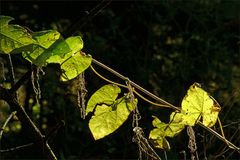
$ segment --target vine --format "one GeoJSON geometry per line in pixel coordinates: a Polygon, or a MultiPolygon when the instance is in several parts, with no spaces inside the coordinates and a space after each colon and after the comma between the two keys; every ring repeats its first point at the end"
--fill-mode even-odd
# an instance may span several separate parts
{"type": "Polygon", "coordinates": [[[85,119],[86,113],[85,99],[87,92],[87,90],[85,86],[86,85],[85,82],[86,84],[85,79],[84,72],[82,73],[78,76],[78,85],[77,98],[78,106],[80,110],[80,112],[81,118],[85,119]]]}
{"type": "Polygon", "coordinates": [[[192,127],[190,126],[188,126],[187,129],[187,135],[189,136],[189,140],[188,147],[190,150],[191,156],[191,160],[195,160],[196,159],[198,160],[199,158],[198,159],[197,146],[195,137],[195,133],[192,127]]]}
{"type": "Polygon", "coordinates": [[[35,93],[35,98],[38,105],[39,103],[40,98],[41,100],[41,91],[39,82],[40,78],[39,76],[40,72],[41,71],[44,76],[45,72],[41,69],[43,68],[37,67],[37,68],[35,71],[33,68],[31,75],[31,81],[34,93],[35,93]]]}
{"type": "MultiPolygon", "coordinates": [[[[1,43],[0,52],[9,56],[10,64],[12,66],[11,53],[22,53],[22,57],[31,63],[34,69],[24,75],[16,84],[12,67],[11,68],[13,80],[12,88],[8,90],[2,87],[0,89],[0,99],[4,99],[13,109],[17,111],[16,115],[19,116],[22,123],[27,123],[32,129],[33,134],[36,138],[38,143],[42,141],[47,149],[47,154],[50,159],[57,159],[48,143],[49,136],[45,137],[39,130],[27,115],[23,107],[20,106],[14,94],[17,90],[24,82],[30,76],[37,102],[38,104],[41,97],[41,91],[39,83],[39,72],[45,73],[40,69],[52,63],[59,64],[61,71],[61,81],[67,81],[78,78],[77,104],[80,110],[80,114],[83,119],[92,111],[93,115],[90,119],[89,124],[90,130],[95,140],[101,139],[116,131],[129,117],[129,115],[133,115],[132,125],[134,134],[133,138],[133,142],[137,143],[139,151],[139,159],[143,159],[143,153],[149,157],[155,159],[161,159],[154,150],[152,146],[162,149],[166,151],[172,149],[167,138],[172,138],[181,133],[184,128],[187,128],[187,133],[189,137],[189,147],[191,154],[191,159],[198,159],[197,149],[195,135],[192,126],[199,125],[210,132],[229,146],[240,153],[240,148],[236,146],[225,138],[218,115],[221,109],[216,100],[212,97],[197,83],[191,85],[181,103],[181,107],[177,107],[148,91],[121,74],[81,51],[83,47],[83,42],[81,36],[74,36],[63,39],[60,33],[53,30],[49,30],[37,32],[30,32],[23,27],[8,23],[14,18],[7,16],[0,16],[0,38],[4,39],[4,43],[1,43]],[[168,123],[163,122],[154,115],[152,123],[154,128],[150,131],[149,138],[145,138],[143,129],[139,126],[139,121],[141,117],[138,107],[138,100],[135,95],[152,105],[165,108],[169,108],[173,110],[168,123]],[[104,85],[91,95],[86,105],[85,99],[87,92],[85,85],[84,71],[90,67],[95,74],[110,84],[104,85]],[[125,82],[125,84],[120,84],[106,78],[100,74],[93,68],[92,63],[110,72],[125,82]],[[216,122],[220,123],[221,135],[212,129],[216,122]],[[118,97],[121,92],[121,87],[129,90],[122,97],[118,97]],[[142,93],[155,100],[160,103],[153,102],[141,94],[142,93]],[[148,139],[152,142],[151,146],[148,139]]],[[[165,157],[167,156],[165,151],[165,157]]]]}
{"type": "MultiPolygon", "coordinates": [[[[139,152],[139,159],[142,160],[143,158],[142,154],[144,153],[151,158],[155,159],[156,160],[161,160],[161,159],[151,146],[146,138],[145,139],[144,133],[142,129],[143,128],[137,127],[136,126],[133,130],[135,134],[134,133],[133,142],[134,142],[138,144],[139,152]]],[[[147,156],[146,158],[148,159],[147,156]]]]}

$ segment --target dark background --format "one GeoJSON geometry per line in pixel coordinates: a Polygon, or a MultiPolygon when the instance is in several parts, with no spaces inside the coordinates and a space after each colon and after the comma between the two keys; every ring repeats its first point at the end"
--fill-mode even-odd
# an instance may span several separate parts
{"type": "MultiPolygon", "coordinates": [[[[219,102],[222,107],[220,115],[227,139],[231,140],[235,145],[240,146],[239,132],[240,97],[240,12],[240,0],[201,0],[197,1],[185,0],[138,0],[134,1],[111,1],[110,3],[98,1],[0,1],[0,14],[15,17],[13,23],[28,27],[31,31],[37,31],[49,29],[56,29],[66,38],[72,35],[82,35],[84,42],[84,51],[105,64],[126,76],[143,87],[176,106],[180,106],[182,99],[190,85],[195,82],[201,83],[204,88],[219,102]]],[[[138,149],[136,144],[132,142],[132,116],[114,133],[101,140],[94,141],[88,127],[89,117],[82,121],[77,105],[76,88],[76,80],[64,83],[59,82],[59,68],[53,64],[44,69],[46,74],[40,78],[42,97],[40,101],[41,107],[36,105],[34,93],[30,82],[26,83],[19,92],[19,99],[31,117],[43,133],[47,133],[58,123],[64,120],[66,125],[59,129],[49,142],[59,159],[138,159],[138,149]]],[[[211,134],[199,127],[195,127],[199,158],[218,159],[239,159],[239,154],[228,148],[223,142],[218,140],[211,134]]],[[[31,138],[27,136],[23,125],[14,119],[9,124],[1,142],[2,150],[31,142],[31,138]]],[[[152,115],[156,115],[163,121],[167,121],[172,110],[158,108],[140,100],[139,107],[142,117],[140,124],[147,137],[151,128],[152,115]]],[[[184,159],[180,151],[185,151],[190,159],[186,129],[181,134],[169,140],[172,148],[167,154],[169,159],[184,159]]],[[[35,159],[40,156],[37,148],[30,147],[15,151],[0,154],[1,159],[35,159]]],[[[100,79],[89,69],[85,73],[87,84],[88,93],[87,100],[95,90],[107,83],[100,79]]],[[[18,55],[12,55],[17,80],[26,72],[30,65],[18,55]]],[[[0,79],[1,84],[8,86],[10,81],[8,59],[6,55],[1,55],[0,60],[5,64],[5,68],[0,69],[2,75],[0,79]]],[[[10,112],[8,106],[0,101],[0,121],[2,125],[10,112]]],[[[108,72],[96,67],[100,73],[118,82],[122,82],[108,72]]],[[[156,152],[163,158],[165,154],[161,149],[156,152]]],[[[213,128],[220,133],[218,124],[213,128]]]]}

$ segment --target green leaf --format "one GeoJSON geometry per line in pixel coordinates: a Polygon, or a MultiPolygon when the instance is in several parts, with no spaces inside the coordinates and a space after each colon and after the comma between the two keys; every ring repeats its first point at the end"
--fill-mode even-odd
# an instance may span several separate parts
{"type": "Polygon", "coordinates": [[[46,49],[50,47],[53,43],[61,37],[60,33],[58,31],[54,30],[43,30],[45,31],[34,32],[32,33],[32,37],[36,40],[39,45],[46,49]]]}
{"type": "MultiPolygon", "coordinates": [[[[54,30],[45,30],[47,31],[33,32],[32,34],[33,40],[34,38],[36,42],[35,43],[31,45],[31,49],[30,47],[25,49],[22,54],[24,58],[31,62],[35,61],[38,57],[39,56],[45,51],[59,39],[60,39],[60,33],[54,30]]],[[[58,42],[59,44],[59,41],[58,42]]]]}
{"type": "Polygon", "coordinates": [[[60,37],[60,33],[53,30],[49,30],[31,33],[32,35],[29,34],[26,29],[20,26],[16,25],[7,25],[14,18],[6,16],[0,16],[0,52],[7,53],[22,53],[23,57],[32,63],[39,67],[47,65],[49,63],[59,63],[63,72],[61,76],[61,80],[65,81],[70,80],[76,77],[90,66],[92,60],[91,56],[87,56],[83,55],[79,52],[83,47],[83,42],[81,36],[70,37],[65,40],[60,37]]]}
{"type": "Polygon", "coordinates": [[[165,136],[168,137],[173,137],[182,131],[183,127],[184,129],[184,124],[182,122],[182,118],[181,114],[176,114],[178,113],[173,112],[170,117],[170,122],[167,124],[163,122],[161,122],[158,118],[154,116],[154,119],[152,123],[153,123],[153,126],[157,128],[159,133],[158,134],[165,137],[165,136]]]}
{"type": "Polygon", "coordinates": [[[90,98],[87,104],[86,111],[86,116],[89,112],[93,112],[93,111],[96,106],[96,105],[101,104],[112,105],[115,101],[118,96],[118,95],[121,91],[121,90],[118,86],[110,84],[109,84],[102,87],[93,94],[90,98]]]}
{"type": "Polygon", "coordinates": [[[13,50],[18,49],[25,46],[29,45],[35,42],[32,37],[27,31],[26,29],[18,25],[8,24],[8,23],[14,19],[14,18],[7,16],[0,15],[0,52],[7,54],[11,53],[13,50]]]}
{"type": "Polygon", "coordinates": [[[170,115],[170,122],[166,124],[166,123],[160,121],[157,117],[153,116],[154,119],[152,123],[154,127],[156,127],[158,131],[158,135],[160,135],[166,137],[173,137],[179,133],[181,132],[185,125],[182,122],[182,115],[178,113],[174,112],[170,115]]]}
{"type": "Polygon", "coordinates": [[[43,66],[47,64],[47,61],[50,57],[58,55],[58,56],[63,58],[65,54],[69,53],[70,51],[71,53],[71,50],[68,45],[65,41],[66,40],[60,39],[59,39],[56,41],[48,48],[41,53],[39,53],[40,55],[33,61],[33,65],[34,64],[38,66],[43,66]]]}
{"type": "MultiPolygon", "coordinates": [[[[103,105],[97,105],[96,108],[94,115],[91,119],[89,123],[89,127],[92,133],[95,140],[101,139],[102,138],[112,133],[120,127],[127,119],[129,115],[133,110],[135,105],[137,102],[136,98],[135,100],[135,104],[134,105],[130,103],[129,98],[128,98],[125,96],[117,100],[111,105],[101,104],[103,105]]],[[[112,102],[108,101],[106,102],[110,103],[112,102]]]]}
{"type": "Polygon", "coordinates": [[[62,45],[66,45],[68,46],[70,50],[66,50],[64,54],[64,56],[57,54],[53,54],[53,56],[52,56],[46,60],[48,64],[49,63],[57,63],[61,64],[73,56],[83,48],[83,41],[81,37],[79,36],[72,36],[74,37],[70,37],[65,40],[64,44],[60,44],[60,46],[62,45]]]}
{"type": "Polygon", "coordinates": [[[151,134],[149,135],[151,136],[150,139],[151,137],[150,141],[156,149],[157,148],[158,148],[166,150],[170,150],[171,148],[169,144],[169,143],[165,137],[157,136],[157,130],[153,130],[151,134]]]}
{"type": "Polygon", "coordinates": [[[196,83],[193,83],[195,84],[191,85],[187,92],[187,93],[182,102],[182,108],[181,112],[183,116],[183,122],[187,125],[194,126],[197,121],[202,119],[203,124],[208,127],[212,127],[216,122],[220,111],[220,107],[218,103],[210,96],[209,97],[208,93],[201,88],[200,84],[196,83]]]}
{"type": "Polygon", "coordinates": [[[67,44],[71,51],[70,51],[67,53],[65,53],[64,57],[61,57],[61,55],[56,54],[52,56],[48,59],[45,61],[48,63],[59,63],[61,67],[62,72],[61,79],[63,81],[67,81],[72,79],[76,77],[85,70],[91,65],[92,57],[89,55],[84,55],[79,52],[83,47],[83,42],[81,37],[80,36],[76,36],[74,37],[70,37],[65,40],[66,44],[67,44]]]}
{"type": "Polygon", "coordinates": [[[79,52],[76,54],[75,54],[70,58],[61,64],[61,68],[63,73],[62,72],[61,79],[63,81],[67,81],[72,79],[76,77],[85,70],[91,65],[92,57],[89,55],[83,55],[79,52]]]}
{"type": "MultiPolygon", "coordinates": [[[[33,50],[29,51],[23,53],[23,57],[25,58],[34,64],[38,66],[43,66],[48,64],[49,63],[59,63],[60,65],[66,62],[67,61],[79,51],[83,48],[83,42],[80,36],[70,37],[69,38],[65,40],[60,38],[60,33],[56,32],[58,31],[48,30],[50,31],[45,31],[37,32],[33,34],[35,39],[37,40],[37,43],[33,44],[33,50]]],[[[83,60],[82,56],[77,56],[69,63],[78,63],[79,59],[83,60]]],[[[73,67],[79,72],[79,67],[75,66],[77,67],[73,67]]],[[[90,65],[88,61],[87,61],[89,65],[88,66],[90,65]]],[[[85,63],[82,64],[86,64],[86,61],[85,63]]]]}
{"type": "Polygon", "coordinates": [[[151,140],[151,141],[156,148],[166,149],[169,150],[170,148],[170,146],[168,142],[165,137],[173,137],[180,133],[184,128],[185,126],[182,122],[182,115],[178,113],[174,112],[170,115],[170,122],[167,124],[163,122],[160,121],[157,117],[153,116],[154,119],[152,123],[155,128],[150,132],[149,137],[151,140]]]}

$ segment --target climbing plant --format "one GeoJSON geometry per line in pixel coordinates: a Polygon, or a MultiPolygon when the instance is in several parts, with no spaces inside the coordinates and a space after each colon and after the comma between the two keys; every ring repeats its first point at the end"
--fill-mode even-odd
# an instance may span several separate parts
{"type": "Polygon", "coordinates": [[[168,142],[169,138],[173,138],[186,128],[189,136],[189,147],[192,159],[198,158],[195,135],[192,127],[199,125],[214,135],[225,143],[230,148],[240,153],[240,148],[236,146],[224,137],[224,135],[220,120],[218,116],[221,110],[220,106],[216,100],[196,82],[189,87],[181,103],[181,107],[175,106],[151,93],[121,74],[93,58],[92,56],[81,51],[83,47],[83,39],[79,36],[72,36],[64,39],[58,31],[52,30],[46,30],[35,32],[18,25],[9,23],[14,19],[12,17],[0,15],[0,53],[8,55],[21,54],[23,59],[30,62],[32,66],[31,70],[29,71],[17,82],[13,81],[11,89],[0,86],[0,98],[6,101],[11,108],[12,113],[2,127],[0,134],[0,140],[1,140],[4,129],[10,119],[16,114],[20,121],[28,126],[31,130],[34,142],[27,145],[36,144],[44,149],[45,156],[51,159],[57,159],[54,153],[48,143],[48,139],[51,134],[47,135],[43,135],[29,117],[24,108],[19,104],[16,92],[19,88],[27,79],[32,78],[32,83],[37,100],[41,98],[40,86],[38,83],[40,70],[44,73],[44,69],[51,63],[58,64],[61,71],[60,81],[68,81],[79,78],[78,104],[81,110],[81,117],[91,116],[88,125],[91,132],[95,140],[101,139],[116,131],[129,118],[132,113],[132,125],[134,134],[133,141],[137,143],[139,150],[139,157],[141,160],[145,156],[155,159],[161,159],[153,148],[158,148],[166,151],[171,149],[171,144],[168,142]],[[144,129],[140,127],[140,122],[141,114],[138,109],[138,101],[144,100],[153,106],[172,109],[168,124],[161,121],[161,117],[152,116],[153,118],[152,124],[153,128],[150,132],[148,137],[145,136],[144,129]],[[101,87],[94,93],[90,97],[85,105],[85,97],[86,89],[84,79],[84,70],[90,69],[98,76],[109,83],[101,87]],[[97,65],[117,76],[124,83],[118,83],[108,79],[100,74],[93,68],[92,63],[97,65]],[[222,131],[220,134],[211,128],[218,122],[222,131]],[[157,103],[150,100],[143,95],[147,95],[157,101],[157,103]],[[121,93],[122,88],[128,89],[126,93],[121,93]]]}

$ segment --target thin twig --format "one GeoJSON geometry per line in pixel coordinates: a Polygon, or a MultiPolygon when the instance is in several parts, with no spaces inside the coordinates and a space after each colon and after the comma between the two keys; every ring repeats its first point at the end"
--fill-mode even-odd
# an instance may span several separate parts
{"type": "MultiPolygon", "coordinates": [[[[229,148],[226,149],[227,146],[225,145],[223,149],[222,149],[218,155],[214,156],[214,157],[218,158],[219,157],[223,154],[229,150],[229,148]]],[[[229,141],[232,141],[235,136],[239,131],[240,130],[235,130],[235,131],[229,139],[229,141]]]]}
{"type": "Polygon", "coordinates": [[[1,141],[1,137],[2,139],[3,132],[6,127],[8,123],[11,119],[17,112],[18,111],[13,111],[8,117],[3,125],[0,129],[0,143],[1,141]]]}
{"type": "Polygon", "coordinates": [[[23,145],[11,148],[2,150],[0,150],[0,153],[2,153],[14,151],[28,147],[32,146],[33,145],[35,144],[33,143],[29,143],[24,145],[23,145]]]}
{"type": "Polygon", "coordinates": [[[11,87],[13,87],[15,82],[15,76],[14,72],[13,65],[12,61],[11,56],[12,55],[8,54],[9,59],[9,63],[11,72],[11,87]]]}
{"type": "Polygon", "coordinates": [[[64,126],[65,126],[65,122],[66,121],[62,120],[60,122],[55,125],[57,126],[55,126],[50,130],[49,131],[46,135],[45,137],[47,137],[44,139],[49,140],[58,132],[58,130],[64,126]]]}
{"type": "Polygon", "coordinates": [[[208,127],[207,127],[201,122],[199,120],[197,124],[199,125],[214,135],[225,143],[231,148],[239,152],[240,154],[240,148],[236,146],[225,138],[218,133],[212,129],[208,127]]]}
{"type": "Polygon", "coordinates": [[[85,25],[91,20],[105,8],[110,4],[112,0],[103,0],[92,9],[89,12],[87,11],[86,10],[87,16],[84,17],[79,20],[73,25],[68,29],[67,29],[65,34],[63,34],[67,37],[71,36],[73,34],[77,31],[81,30],[84,25],[85,25]]]}

